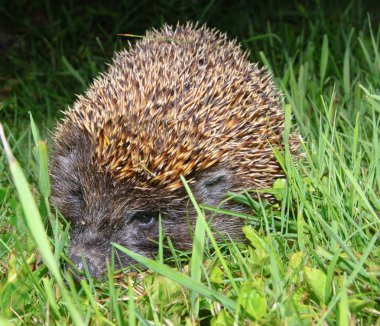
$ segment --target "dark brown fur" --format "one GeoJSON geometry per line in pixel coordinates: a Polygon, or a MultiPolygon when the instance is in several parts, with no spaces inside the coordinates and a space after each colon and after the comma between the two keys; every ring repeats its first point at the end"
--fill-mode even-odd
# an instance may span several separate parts
{"type": "MultiPolygon", "coordinates": [[[[85,258],[92,274],[98,276],[106,269],[106,261],[111,255],[111,242],[115,242],[143,255],[153,257],[157,251],[158,227],[158,213],[162,218],[163,230],[177,248],[188,249],[192,245],[187,222],[194,226],[196,215],[189,202],[179,177],[183,174],[190,183],[196,199],[210,205],[218,205],[227,191],[240,191],[246,188],[257,189],[270,187],[275,179],[285,176],[272,152],[272,147],[283,147],[284,115],[280,107],[281,102],[267,72],[248,62],[245,55],[235,43],[227,40],[226,36],[205,27],[197,28],[187,25],[174,28],[166,26],[160,31],[148,32],[146,38],[129,51],[118,53],[108,71],[96,80],[84,96],[80,96],[55,133],[51,170],[53,185],[53,203],[72,224],[70,256],[81,268],[81,255],[85,258]]],[[[242,221],[233,217],[220,215],[213,220],[212,226],[223,234],[242,239],[242,221]]],[[[296,152],[298,135],[292,134],[290,140],[292,152],[296,152]]],[[[226,202],[222,208],[241,210],[240,206],[226,202]]],[[[127,256],[121,256],[120,265],[125,266],[132,262],[127,256]]]]}

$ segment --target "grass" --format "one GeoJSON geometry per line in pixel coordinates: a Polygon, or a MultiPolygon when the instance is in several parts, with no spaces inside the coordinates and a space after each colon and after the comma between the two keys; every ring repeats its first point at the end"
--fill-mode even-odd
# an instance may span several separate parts
{"type": "Polygon", "coordinates": [[[354,1],[327,6],[321,2],[281,4],[270,1],[252,6],[242,1],[230,7],[213,0],[203,7],[197,3],[158,2],[153,5],[143,1],[135,7],[127,1],[106,6],[98,3],[86,7],[67,2],[58,7],[47,1],[24,8],[16,2],[8,7],[0,8],[0,26],[10,41],[0,37],[0,76],[0,118],[4,129],[0,162],[0,324],[103,324],[107,325],[194,324],[230,325],[235,324],[349,324],[380,325],[380,139],[380,30],[377,3],[354,1]],[[49,137],[47,131],[53,127],[60,114],[104,67],[114,50],[126,46],[125,39],[114,37],[118,33],[142,34],[146,28],[178,20],[198,20],[228,32],[251,51],[251,60],[270,66],[276,83],[284,95],[288,134],[292,118],[303,139],[301,147],[305,157],[294,164],[287,150],[275,153],[287,174],[287,182],[277,181],[272,190],[280,201],[274,206],[250,198],[243,194],[233,194],[236,200],[252,207],[252,215],[242,215],[248,221],[243,230],[248,240],[246,245],[230,242],[217,245],[204,218],[204,211],[219,211],[195,202],[189,188],[189,195],[199,215],[193,242],[201,244],[190,253],[179,252],[172,248],[173,257],[163,262],[161,250],[157,260],[150,260],[120,248],[147,267],[147,271],[116,276],[110,265],[108,278],[104,283],[88,277],[77,287],[61,268],[68,242],[69,226],[62,223],[49,206],[50,187],[47,168],[49,137]],[[209,243],[201,241],[206,237],[210,239],[209,243]]]}

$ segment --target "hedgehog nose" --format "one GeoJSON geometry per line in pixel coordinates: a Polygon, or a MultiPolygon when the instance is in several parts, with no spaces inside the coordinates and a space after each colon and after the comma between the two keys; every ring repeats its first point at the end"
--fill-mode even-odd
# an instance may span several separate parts
{"type": "Polygon", "coordinates": [[[67,268],[72,274],[76,280],[81,281],[79,280],[83,278],[84,272],[86,271],[86,267],[88,271],[92,276],[99,277],[100,273],[100,272],[92,262],[87,259],[87,261],[84,257],[77,255],[74,254],[69,257],[71,261],[75,266],[74,268],[68,264],[67,268]]]}

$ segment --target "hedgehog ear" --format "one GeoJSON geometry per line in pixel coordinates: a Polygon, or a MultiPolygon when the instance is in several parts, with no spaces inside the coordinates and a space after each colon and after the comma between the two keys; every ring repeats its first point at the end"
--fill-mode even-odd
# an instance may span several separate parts
{"type": "Polygon", "coordinates": [[[213,168],[212,170],[208,170],[201,173],[196,177],[196,182],[194,186],[194,193],[197,200],[205,204],[215,206],[219,204],[223,199],[226,193],[230,189],[231,183],[231,177],[228,170],[224,168],[213,168]]]}

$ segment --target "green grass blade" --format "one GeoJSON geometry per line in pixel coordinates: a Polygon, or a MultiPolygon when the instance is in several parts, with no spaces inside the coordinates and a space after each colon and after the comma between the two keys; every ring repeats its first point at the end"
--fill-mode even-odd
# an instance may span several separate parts
{"type": "Polygon", "coordinates": [[[349,326],[349,306],[348,302],[347,285],[347,281],[346,277],[344,277],[342,286],[340,290],[341,290],[341,296],[339,306],[339,320],[338,325],[343,326],[349,326]]]}
{"type": "Polygon", "coordinates": [[[55,260],[49,240],[46,234],[44,226],[39,212],[25,176],[19,164],[14,157],[10,149],[6,139],[2,125],[0,123],[0,136],[9,164],[9,168],[18,194],[24,211],[26,222],[44,261],[60,287],[63,296],[67,303],[68,310],[70,311],[73,321],[77,325],[82,325],[83,323],[82,318],[70,299],[64,286],[63,280],[56,260],[55,260]]]}
{"type": "Polygon", "coordinates": [[[70,63],[66,58],[65,56],[62,56],[61,60],[65,67],[72,76],[79,82],[83,89],[84,88],[86,87],[86,83],[82,76],[81,75],[70,63]]]}
{"type": "Polygon", "coordinates": [[[325,34],[323,37],[322,49],[321,53],[320,68],[320,88],[322,89],[325,79],[328,61],[329,52],[328,41],[328,36],[325,34]]]}
{"type": "Polygon", "coordinates": [[[351,45],[351,38],[353,34],[353,30],[351,30],[346,46],[345,55],[344,53],[343,70],[343,86],[345,97],[348,99],[350,95],[351,86],[350,73],[350,64],[351,48],[350,43],[351,45]]]}
{"type": "MultiPolygon", "coordinates": [[[[200,282],[201,280],[203,256],[204,254],[205,230],[205,219],[204,214],[201,210],[194,197],[188,184],[183,176],[181,176],[181,179],[192,203],[197,213],[198,217],[196,221],[193,243],[192,253],[190,265],[190,274],[192,279],[196,282],[200,282]]],[[[194,311],[194,317],[198,319],[199,307],[199,300],[197,292],[193,292],[191,296],[191,301],[194,311]]]]}
{"type": "Polygon", "coordinates": [[[209,288],[198,282],[196,282],[190,277],[177,271],[172,269],[165,265],[153,260],[147,258],[135,253],[134,252],[115,243],[111,243],[114,247],[150,269],[155,272],[163,275],[189,289],[196,292],[201,295],[219,302],[232,311],[236,309],[236,302],[209,288]]]}

